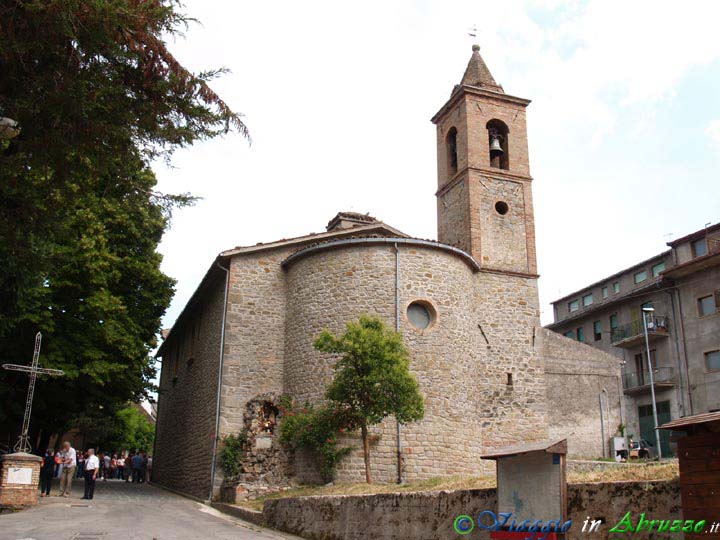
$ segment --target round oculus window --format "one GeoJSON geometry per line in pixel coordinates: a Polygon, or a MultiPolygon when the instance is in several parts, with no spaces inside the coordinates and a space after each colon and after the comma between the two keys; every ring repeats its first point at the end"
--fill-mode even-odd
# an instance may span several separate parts
{"type": "Polygon", "coordinates": [[[509,210],[509,205],[504,201],[497,201],[495,204],[495,209],[498,214],[503,215],[507,214],[509,210]]]}
{"type": "Polygon", "coordinates": [[[431,326],[435,317],[433,307],[428,303],[419,301],[415,301],[407,306],[407,317],[411,325],[417,329],[424,330],[431,326]]]}

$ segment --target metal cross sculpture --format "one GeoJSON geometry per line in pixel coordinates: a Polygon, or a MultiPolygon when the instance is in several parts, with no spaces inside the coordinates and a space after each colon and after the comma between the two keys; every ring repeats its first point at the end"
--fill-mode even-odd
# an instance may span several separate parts
{"type": "Polygon", "coordinates": [[[36,379],[38,374],[47,374],[55,376],[60,376],[65,374],[62,370],[43,368],[38,367],[38,362],[42,336],[40,331],[36,334],[34,351],[31,365],[2,364],[2,367],[7,370],[27,372],[30,377],[23,422],[21,434],[17,442],[14,447],[15,452],[24,452],[29,453],[32,448],[29,441],[28,433],[35,385],[36,379]]]}

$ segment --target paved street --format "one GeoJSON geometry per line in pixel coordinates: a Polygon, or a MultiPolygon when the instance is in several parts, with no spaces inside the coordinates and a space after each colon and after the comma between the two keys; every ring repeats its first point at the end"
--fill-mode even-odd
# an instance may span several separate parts
{"type": "MultiPolygon", "coordinates": [[[[0,513],[0,540],[173,540],[222,539],[245,540],[288,540],[296,537],[262,529],[256,526],[230,517],[204,505],[147,484],[134,484],[118,481],[98,482],[93,501],[82,501],[83,482],[77,481],[74,486],[72,496],[66,499],[55,496],[42,499],[40,505],[31,509],[13,513],[0,513]]],[[[55,485],[53,494],[58,493],[55,485]]]]}

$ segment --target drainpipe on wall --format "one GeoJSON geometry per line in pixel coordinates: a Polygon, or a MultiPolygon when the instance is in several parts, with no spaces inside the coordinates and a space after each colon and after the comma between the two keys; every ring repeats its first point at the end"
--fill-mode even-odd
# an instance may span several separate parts
{"type": "MultiPolygon", "coordinates": [[[[400,302],[399,281],[400,277],[399,272],[399,251],[398,244],[394,242],[395,256],[395,329],[398,333],[400,329],[400,302]]],[[[402,477],[402,457],[401,434],[401,423],[396,419],[397,460],[397,483],[401,484],[403,480],[402,477]]]]}
{"type": "Polygon", "coordinates": [[[673,340],[675,347],[675,354],[677,359],[676,364],[678,368],[680,395],[680,402],[682,407],[681,416],[685,416],[686,410],[685,394],[683,390],[683,378],[686,378],[688,392],[689,394],[689,373],[683,374],[683,366],[681,363],[681,358],[679,344],[679,330],[678,321],[680,320],[676,313],[673,289],[671,289],[666,291],[670,299],[671,305],[671,310],[673,317],[673,326],[672,328],[673,340]]]}
{"type": "Polygon", "coordinates": [[[607,446],[605,434],[605,421],[609,422],[609,404],[608,393],[606,389],[602,387],[602,389],[598,396],[599,400],[601,427],[602,448],[603,454],[603,458],[607,458],[607,446]],[[605,401],[607,412],[607,418],[605,418],[605,414],[603,410],[603,394],[605,394],[605,401]]]}
{"type": "Polygon", "coordinates": [[[688,401],[690,411],[685,411],[685,415],[693,415],[694,411],[690,376],[686,343],[682,302],[679,289],[676,285],[670,289],[675,292],[678,306],[678,317],[679,325],[682,335],[683,359],[683,364],[685,369],[687,385],[688,401]]]}
{"type": "Polygon", "coordinates": [[[214,487],[214,481],[216,468],[218,439],[220,415],[220,409],[222,382],[222,378],[224,355],[224,347],[225,329],[229,283],[229,270],[216,261],[216,266],[225,272],[225,281],[224,294],[219,352],[218,375],[216,401],[215,424],[213,438],[213,445],[208,502],[212,502],[214,487]]]}
{"type": "MultiPolygon", "coordinates": [[[[621,374],[618,380],[618,394],[619,404],[620,424],[624,427],[621,433],[624,442],[624,446],[625,450],[629,452],[627,435],[628,428],[625,420],[624,407],[623,403],[624,401],[624,395],[621,378],[622,378],[622,368],[625,364],[624,360],[620,363],[621,369],[621,374]]],[[[615,456],[609,456],[612,457],[617,457],[615,456]]],[[[628,454],[629,459],[629,453],[628,454]]]]}

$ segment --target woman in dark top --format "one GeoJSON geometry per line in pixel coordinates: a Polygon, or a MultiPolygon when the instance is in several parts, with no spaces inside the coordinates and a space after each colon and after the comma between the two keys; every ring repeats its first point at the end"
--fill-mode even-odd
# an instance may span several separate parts
{"type": "Polygon", "coordinates": [[[42,462],[40,473],[40,481],[41,497],[49,496],[55,467],[54,453],[52,449],[47,449],[42,462]]]}

